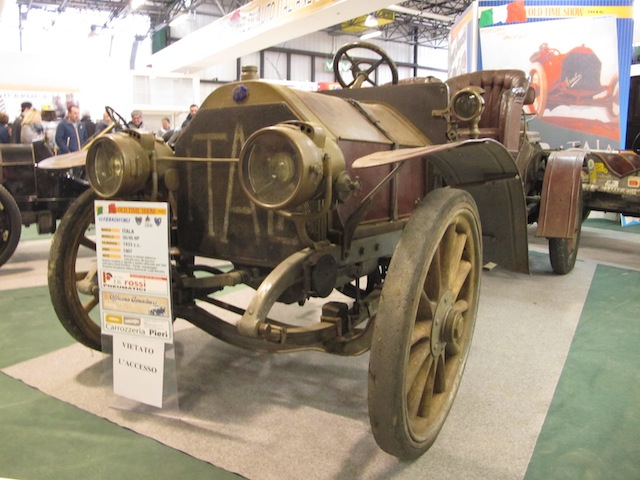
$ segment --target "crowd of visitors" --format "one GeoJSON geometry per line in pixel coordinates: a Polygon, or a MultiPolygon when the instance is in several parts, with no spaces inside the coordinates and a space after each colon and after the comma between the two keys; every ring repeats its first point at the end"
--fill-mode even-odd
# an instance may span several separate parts
{"type": "MultiPolygon", "coordinates": [[[[59,113],[55,111],[37,110],[30,101],[21,102],[21,109],[14,121],[10,122],[9,115],[5,112],[0,111],[0,143],[25,143],[44,142],[53,154],[63,154],[80,150],[85,146],[93,135],[101,132],[113,124],[112,120],[107,112],[103,113],[103,118],[96,123],[92,120],[89,112],[83,112],[81,118],[78,106],[74,104],[69,104],[63,118],[58,120],[59,113]]],[[[161,126],[156,132],[157,136],[167,141],[180,130],[185,129],[198,110],[198,105],[192,104],[189,108],[189,113],[180,128],[172,129],[171,120],[168,116],[161,119],[161,126]]],[[[131,118],[126,127],[141,130],[147,130],[143,120],[143,111],[135,109],[131,113],[131,118]]],[[[118,130],[122,126],[115,126],[114,130],[118,130]]]]}

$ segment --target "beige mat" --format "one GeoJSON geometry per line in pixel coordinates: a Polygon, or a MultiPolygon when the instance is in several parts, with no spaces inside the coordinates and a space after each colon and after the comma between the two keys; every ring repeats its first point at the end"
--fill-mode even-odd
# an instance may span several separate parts
{"type": "Polygon", "coordinates": [[[349,479],[356,478],[522,479],[571,343],[596,264],[579,261],[571,275],[561,278],[550,273],[546,256],[532,258],[534,273],[529,276],[497,270],[483,274],[482,295],[473,346],[457,400],[435,445],[416,462],[401,462],[379,450],[370,431],[367,409],[367,356],[344,358],[313,352],[266,354],[238,350],[178,320],[175,337],[180,405],[180,419],[113,409],[114,397],[104,379],[104,363],[109,359],[78,344],[8,368],[2,371],[55,397],[213,464],[251,479],[349,479]]]}

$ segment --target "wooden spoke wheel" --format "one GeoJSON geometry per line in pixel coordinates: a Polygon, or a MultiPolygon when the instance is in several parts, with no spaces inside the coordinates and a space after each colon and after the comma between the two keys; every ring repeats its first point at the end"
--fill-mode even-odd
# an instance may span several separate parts
{"type": "Polygon", "coordinates": [[[48,269],[48,281],[51,299],[60,322],[73,338],[86,346],[96,350],[101,350],[101,332],[99,308],[99,287],[97,275],[97,264],[94,222],[94,207],[95,193],[91,190],[87,190],[75,200],[63,217],[53,239],[50,253],[48,269]]]}
{"type": "Polygon", "coordinates": [[[382,295],[374,327],[369,366],[369,411],[372,430],[377,442],[384,451],[401,458],[416,458],[432,445],[443,425],[457,393],[470,347],[478,305],[482,259],[479,215],[473,198],[465,191],[447,188],[441,188],[430,193],[412,214],[393,255],[382,291],[382,295]]]}
{"type": "Polygon", "coordinates": [[[21,234],[21,216],[19,208],[15,200],[9,191],[4,186],[0,185],[0,266],[7,262],[13,254],[18,245],[21,234]]]}
{"type": "Polygon", "coordinates": [[[530,86],[535,90],[535,98],[532,105],[528,106],[530,111],[529,113],[536,114],[541,118],[544,116],[544,112],[547,104],[547,76],[543,66],[539,63],[533,63],[530,73],[530,86]]]}

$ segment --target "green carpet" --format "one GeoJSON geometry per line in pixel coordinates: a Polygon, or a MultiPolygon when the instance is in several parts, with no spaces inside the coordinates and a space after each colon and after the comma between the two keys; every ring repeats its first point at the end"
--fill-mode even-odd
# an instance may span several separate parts
{"type": "Polygon", "coordinates": [[[66,332],[57,319],[52,307],[47,286],[6,291],[0,291],[0,312],[4,312],[0,324],[0,369],[56,350],[70,345],[75,342],[66,332]],[[23,307],[28,304],[28,308],[23,307]]]}
{"type": "MultiPolygon", "coordinates": [[[[0,372],[0,477],[35,480],[63,479],[68,480],[111,480],[115,478],[144,480],[185,479],[231,479],[243,478],[197,459],[48,396],[0,372]]],[[[0,309],[3,313],[0,325],[0,369],[65,347],[75,342],[59,323],[52,307],[47,286],[0,292],[0,309]]]]}
{"type": "Polygon", "coordinates": [[[137,434],[44,394],[0,373],[0,429],[2,440],[0,447],[0,476],[31,480],[70,479],[227,479],[242,478],[137,434]]]}
{"type": "Polygon", "coordinates": [[[597,269],[562,373],[524,480],[628,480],[640,478],[640,321],[637,309],[640,292],[640,272],[599,265],[597,269]],[[615,321],[610,318],[615,310],[615,321]]]}

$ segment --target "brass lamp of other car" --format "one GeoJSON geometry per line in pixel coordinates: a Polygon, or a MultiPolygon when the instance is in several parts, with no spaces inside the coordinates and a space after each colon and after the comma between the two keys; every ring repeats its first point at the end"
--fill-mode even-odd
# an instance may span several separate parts
{"type": "Polygon", "coordinates": [[[484,99],[482,95],[486,92],[481,87],[475,86],[470,86],[456,92],[451,99],[451,112],[458,122],[464,122],[468,124],[470,138],[479,139],[480,132],[478,126],[484,107],[484,99]]]}
{"type": "MultiPolygon", "coordinates": [[[[150,152],[148,148],[144,148],[140,138],[135,138],[124,131],[97,139],[91,146],[87,153],[86,166],[91,186],[100,197],[109,198],[130,194],[138,191],[143,188],[151,173],[151,167],[150,152]]],[[[153,142],[149,145],[153,148],[153,142]]]]}
{"type": "Polygon", "coordinates": [[[239,160],[239,174],[241,186],[252,201],[263,208],[275,210],[293,208],[300,205],[313,197],[317,192],[324,175],[323,159],[325,155],[318,143],[324,144],[324,132],[315,132],[313,128],[307,125],[291,124],[279,124],[259,130],[249,137],[242,149],[239,160]]]}

